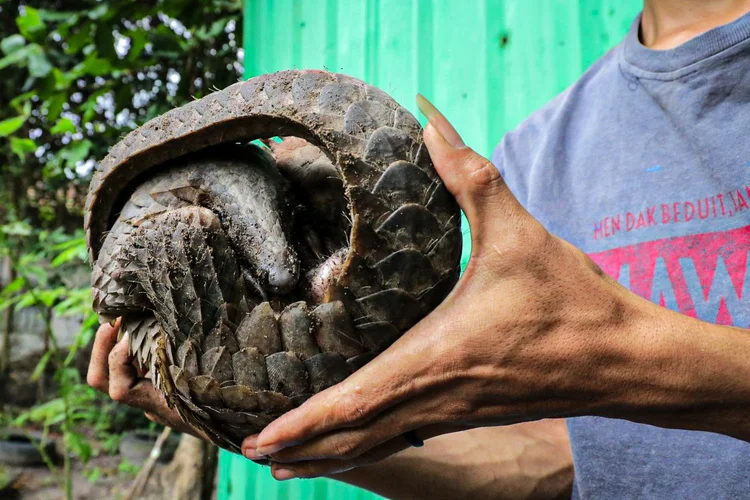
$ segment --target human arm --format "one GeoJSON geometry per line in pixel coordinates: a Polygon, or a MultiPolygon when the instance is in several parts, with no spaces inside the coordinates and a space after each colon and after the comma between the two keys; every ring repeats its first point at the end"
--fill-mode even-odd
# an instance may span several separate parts
{"type": "Polygon", "coordinates": [[[444,303],[367,366],[342,383],[318,395],[270,425],[258,436],[248,440],[250,452],[273,459],[277,477],[309,477],[368,463],[408,446],[400,434],[415,430],[421,438],[442,434],[447,426],[477,427],[564,416],[595,415],[625,419],[667,427],[712,431],[750,441],[750,333],[741,329],[712,325],[666,310],[629,292],[607,276],[578,249],[551,234],[519,205],[492,164],[463,145],[457,133],[440,114],[427,110],[430,123],[423,134],[437,170],[467,215],[472,231],[472,256],[464,275],[444,303]]]}
{"type": "Polygon", "coordinates": [[[329,477],[369,490],[394,500],[419,498],[442,499],[469,498],[480,499],[570,499],[573,479],[573,462],[566,426],[564,420],[544,420],[508,426],[481,428],[444,435],[428,440],[422,448],[411,448],[379,462],[329,477]]]}
{"type": "MultiPolygon", "coordinates": [[[[444,435],[431,440],[422,448],[412,448],[371,466],[356,469],[331,477],[369,490],[390,498],[465,498],[552,499],[569,497],[573,474],[572,457],[564,421],[550,420],[513,426],[481,429],[444,435]]],[[[167,407],[165,399],[148,380],[140,377],[127,350],[127,338],[117,341],[119,326],[101,325],[95,339],[87,380],[95,388],[110,395],[114,400],[144,410],[152,420],[205,439],[183,423],[175,411],[167,407]]]]}

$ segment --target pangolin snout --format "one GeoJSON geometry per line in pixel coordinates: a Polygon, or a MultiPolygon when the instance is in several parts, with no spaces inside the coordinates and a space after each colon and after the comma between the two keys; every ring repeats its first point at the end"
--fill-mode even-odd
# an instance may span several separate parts
{"type": "Polygon", "coordinates": [[[297,265],[292,269],[285,267],[276,267],[269,271],[268,276],[268,285],[272,293],[279,295],[291,292],[297,285],[299,277],[299,270],[297,265]]]}

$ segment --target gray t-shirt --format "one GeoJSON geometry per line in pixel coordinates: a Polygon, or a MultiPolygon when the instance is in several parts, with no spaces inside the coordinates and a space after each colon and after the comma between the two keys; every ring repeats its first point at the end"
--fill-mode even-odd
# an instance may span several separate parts
{"type": "MultiPolygon", "coordinates": [[[[516,196],[550,231],[584,250],[609,274],[637,294],[668,307],[710,322],[750,327],[750,13],[730,24],[714,29],[670,51],[655,51],[645,48],[638,39],[640,18],[636,19],[626,39],[594,65],[578,82],[504,138],[492,158],[516,196]]],[[[567,420],[575,461],[575,498],[592,499],[652,498],[660,499],[695,498],[727,499],[750,498],[750,444],[717,434],[664,429],[612,419],[584,417],[567,420]]]]}

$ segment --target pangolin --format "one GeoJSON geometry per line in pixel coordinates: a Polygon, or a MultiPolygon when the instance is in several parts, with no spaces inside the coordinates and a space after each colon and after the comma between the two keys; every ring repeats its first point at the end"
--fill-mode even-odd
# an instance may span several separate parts
{"type": "Polygon", "coordinates": [[[94,308],[104,322],[122,316],[122,332],[128,335],[131,353],[182,418],[222,447],[238,453],[242,439],[316,393],[340,381],[378,354],[440,303],[456,283],[462,246],[458,205],[434,171],[417,119],[384,92],[350,76],[315,70],[293,70],[264,75],[238,83],[155,118],[122,139],[97,166],[86,202],[85,227],[91,263],[94,308]]]}

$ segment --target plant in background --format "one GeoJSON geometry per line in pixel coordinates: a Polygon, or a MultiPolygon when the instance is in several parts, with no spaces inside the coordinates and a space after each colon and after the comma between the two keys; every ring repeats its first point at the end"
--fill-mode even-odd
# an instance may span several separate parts
{"type": "MultiPolygon", "coordinates": [[[[66,494],[72,497],[72,460],[85,461],[100,451],[116,451],[118,444],[117,429],[134,415],[85,385],[76,361],[93,336],[97,322],[90,310],[90,293],[86,277],[85,248],[81,231],[85,191],[95,164],[118,139],[137,126],[174,107],[235,82],[241,77],[240,1],[212,1],[162,0],[155,2],[133,2],[129,0],[42,0],[38,1],[0,0],[0,102],[6,104],[0,108],[0,267],[10,264],[5,282],[0,282],[0,383],[11,366],[10,337],[19,310],[35,308],[44,322],[44,350],[32,374],[42,393],[54,388],[54,396],[19,414],[0,414],[0,425],[39,426],[43,431],[63,434],[66,494]],[[81,318],[82,326],[71,345],[59,345],[52,318],[67,315],[81,318]],[[44,387],[51,375],[53,387],[44,387]]],[[[95,467],[85,472],[90,480],[99,477],[95,467]]]]}
{"type": "MultiPolygon", "coordinates": [[[[53,370],[55,384],[58,389],[58,396],[50,400],[37,405],[15,417],[9,424],[22,429],[29,423],[41,426],[43,430],[40,451],[49,467],[54,470],[52,457],[47,457],[43,447],[50,429],[58,429],[62,436],[63,476],[66,496],[72,499],[72,458],[77,458],[85,463],[92,455],[92,447],[83,431],[87,428],[101,426],[102,415],[97,404],[99,395],[81,380],[80,372],[73,364],[78,349],[88,343],[98,322],[90,309],[90,292],[88,287],[70,288],[63,283],[64,270],[70,266],[81,265],[86,255],[81,233],[68,237],[60,230],[53,232],[41,231],[35,232],[28,226],[24,231],[11,233],[5,228],[5,233],[30,239],[35,236],[36,241],[24,241],[25,254],[16,259],[11,252],[7,254],[15,279],[0,292],[0,310],[12,308],[16,310],[32,307],[38,311],[45,325],[45,349],[31,376],[33,380],[43,381],[46,372],[53,370]],[[52,322],[53,313],[61,316],[74,315],[82,317],[82,326],[70,349],[61,349],[52,322]],[[46,262],[51,262],[49,268],[45,267],[46,262]]],[[[23,224],[14,224],[15,229],[23,224]]]]}

